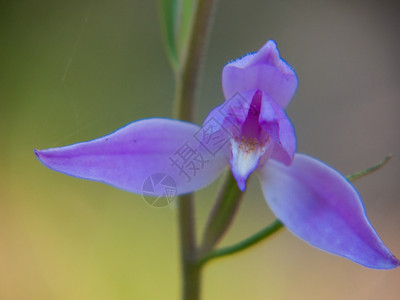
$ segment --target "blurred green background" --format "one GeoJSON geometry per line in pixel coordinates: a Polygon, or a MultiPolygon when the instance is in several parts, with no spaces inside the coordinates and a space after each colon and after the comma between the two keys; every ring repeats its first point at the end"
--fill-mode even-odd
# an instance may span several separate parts
{"type": "MultiPolygon", "coordinates": [[[[134,120],[155,116],[170,117],[172,111],[173,79],[164,50],[155,1],[124,0],[108,1],[43,1],[0,1],[0,299],[179,299],[178,245],[175,207],[156,209],[146,204],[141,197],[98,183],[76,179],[48,170],[36,158],[32,149],[61,146],[102,136],[134,120]]],[[[196,115],[199,125],[211,109],[222,101],[221,70],[228,61],[258,49],[269,39],[275,39],[284,58],[296,69],[300,82],[298,92],[288,110],[297,132],[299,152],[310,153],[347,174],[372,165],[391,152],[395,155],[389,165],[379,172],[356,182],[374,226],[394,254],[400,255],[400,187],[399,183],[400,157],[399,129],[400,87],[400,45],[398,8],[394,1],[256,1],[220,0],[206,62],[196,115]]],[[[204,271],[203,299],[399,299],[400,270],[380,271],[372,270],[315,249],[283,230],[272,239],[247,252],[211,263],[204,271]]],[[[253,177],[236,222],[223,244],[230,244],[256,231],[275,219],[263,199],[257,180],[253,177]]],[[[199,227],[203,226],[220,182],[198,193],[197,202],[199,227]]]]}

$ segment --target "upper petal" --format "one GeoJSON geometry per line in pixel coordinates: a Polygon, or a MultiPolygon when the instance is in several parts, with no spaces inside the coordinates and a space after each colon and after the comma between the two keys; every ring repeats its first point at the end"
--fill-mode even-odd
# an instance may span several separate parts
{"type": "Polygon", "coordinates": [[[237,60],[227,64],[224,68],[222,74],[222,82],[225,99],[229,99],[237,93],[252,90],[261,89],[272,97],[278,104],[284,108],[288,105],[294,95],[297,88],[298,80],[294,70],[281,58],[275,42],[270,39],[257,53],[249,54],[237,60]]]}
{"type": "Polygon", "coordinates": [[[210,155],[201,144],[198,137],[201,133],[200,127],[190,123],[169,119],[161,119],[155,118],[134,122],[106,136],[90,141],[63,147],[44,150],[36,150],[36,154],[43,163],[50,168],[63,173],[77,177],[103,182],[131,192],[142,194],[148,192],[145,184],[146,180],[167,176],[170,180],[170,187],[176,186],[176,194],[184,194],[201,188],[213,182],[223,169],[229,164],[225,156],[220,154],[210,155]]]}
{"type": "Polygon", "coordinates": [[[288,167],[271,160],[260,170],[261,181],[264,193],[271,208],[280,220],[286,225],[289,230],[312,245],[321,249],[350,259],[367,267],[381,269],[387,269],[399,266],[399,262],[381,240],[367,218],[362,201],[353,185],[349,182],[339,172],[319,161],[304,154],[296,154],[293,163],[288,167]]]}

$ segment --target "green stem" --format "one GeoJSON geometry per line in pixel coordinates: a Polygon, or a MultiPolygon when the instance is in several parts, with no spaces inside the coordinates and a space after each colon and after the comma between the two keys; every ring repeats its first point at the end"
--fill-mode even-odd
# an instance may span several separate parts
{"type": "Polygon", "coordinates": [[[179,196],[178,203],[178,216],[180,228],[181,253],[183,286],[182,297],[186,300],[196,300],[200,299],[200,278],[201,280],[200,268],[196,262],[197,258],[196,249],[196,236],[193,199],[193,194],[179,196]]]}
{"type": "Polygon", "coordinates": [[[244,250],[265,239],[284,227],[284,226],[279,220],[275,220],[275,221],[263,229],[253,235],[238,243],[234,245],[218,249],[210,252],[203,257],[199,261],[199,265],[203,265],[213,259],[234,254],[244,250]]]}
{"type": "Polygon", "coordinates": [[[359,172],[346,176],[346,178],[350,181],[354,181],[372,173],[380,169],[386,165],[390,160],[392,156],[389,154],[381,161],[377,164],[371,167],[359,172]]]}
{"type": "Polygon", "coordinates": [[[229,174],[211,213],[205,230],[201,249],[201,253],[205,253],[214,248],[226,232],[231,224],[241,203],[243,192],[239,189],[236,180],[230,171],[229,174]]]}
{"type": "MultiPolygon", "coordinates": [[[[198,0],[197,4],[187,52],[184,56],[181,68],[177,73],[176,80],[175,117],[182,120],[188,121],[192,121],[193,117],[193,106],[197,90],[202,60],[206,48],[208,36],[210,29],[210,24],[217,0],[198,0]]],[[[183,282],[182,300],[196,300],[200,299],[201,283],[201,268],[196,262],[197,255],[196,240],[196,234],[194,218],[195,215],[193,197],[192,195],[186,195],[178,197],[178,215],[181,243],[181,258],[183,282]]]]}

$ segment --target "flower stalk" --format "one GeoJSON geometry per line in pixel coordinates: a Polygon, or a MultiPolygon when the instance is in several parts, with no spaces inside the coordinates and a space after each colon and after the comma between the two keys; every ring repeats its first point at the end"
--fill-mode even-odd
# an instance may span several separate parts
{"type": "Polygon", "coordinates": [[[196,300],[200,299],[201,268],[196,263],[197,259],[196,238],[194,204],[193,194],[186,194],[188,195],[183,195],[178,198],[178,221],[180,233],[181,253],[182,275],[183,286],[182,287],[182,299],[187,300],[196,300]]]}
{"type": "MultiPolygon", "coordinates": [[[[216,6],[217,0],[198,0],[196,8],[188,46],[182,57],[182,64],[176,75],[175,118],[185,121],[192,121],[193,117],[193,107],[197,93],[203,58],[206,50],[212,17],[216,6]]],[[[196,263],[197,255],[195,221],[194,194],[190,194],[178,197],[178,224],[180,232],[182,275],[182,300],[195,300],[200,299],[201,271],[201,267],[196,263]]]]}

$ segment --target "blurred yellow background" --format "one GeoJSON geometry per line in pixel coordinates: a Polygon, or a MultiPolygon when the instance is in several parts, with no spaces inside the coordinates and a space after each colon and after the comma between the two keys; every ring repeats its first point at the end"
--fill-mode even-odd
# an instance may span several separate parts
{"type": "MultiPolygon", "coordinates": [[[[146,204],[141,197],[98,183],[72,178],[45,168],[35,157],[32,149],[60,146],[103,136],[134,120],[151,117],[170,117],[172,112],[173,79],[164,50],[155,1],[124,0],[110,1],[95,0],[79,1],[21,1],[0,1],[0,299],[14,300],[37,299],[179,299],[178,245],[175,207],[156,209],[146,204]]],[[[318,157],[347,174],[374,164],[390,152],[395,155],[389,165],[377,173],[356,182],[374,226],[394,254],[400,255],[400,173],[399,113],[400,109],[399,60],[400,46],[398,8],[394,1],[256,1],[220,0],[204,71],[196,116],[200,125],[210,109],[222,102],[221,71],[224,64],[260,47],[269,39],[275,39],[283,57],[296,69],[300,82],[298,92],[288,110],[297,132],[299,151],[318,157]]],[[[379,271],[368,269],[344,259],[319,251],[283,230],[273,238],[244,253],[211,263],[204,271],[203,299],[283,299],[399,299],[400,270],[379,271]]],[[[247,236],[275,219],[264,201],[257,180],[253,177],[238,218],[223,244],[227,245],[247,236]]],[[[197,200],[199,228],[204,224],[214,196],[219,186],[219,181],[198,194],[197,200]]]]}

